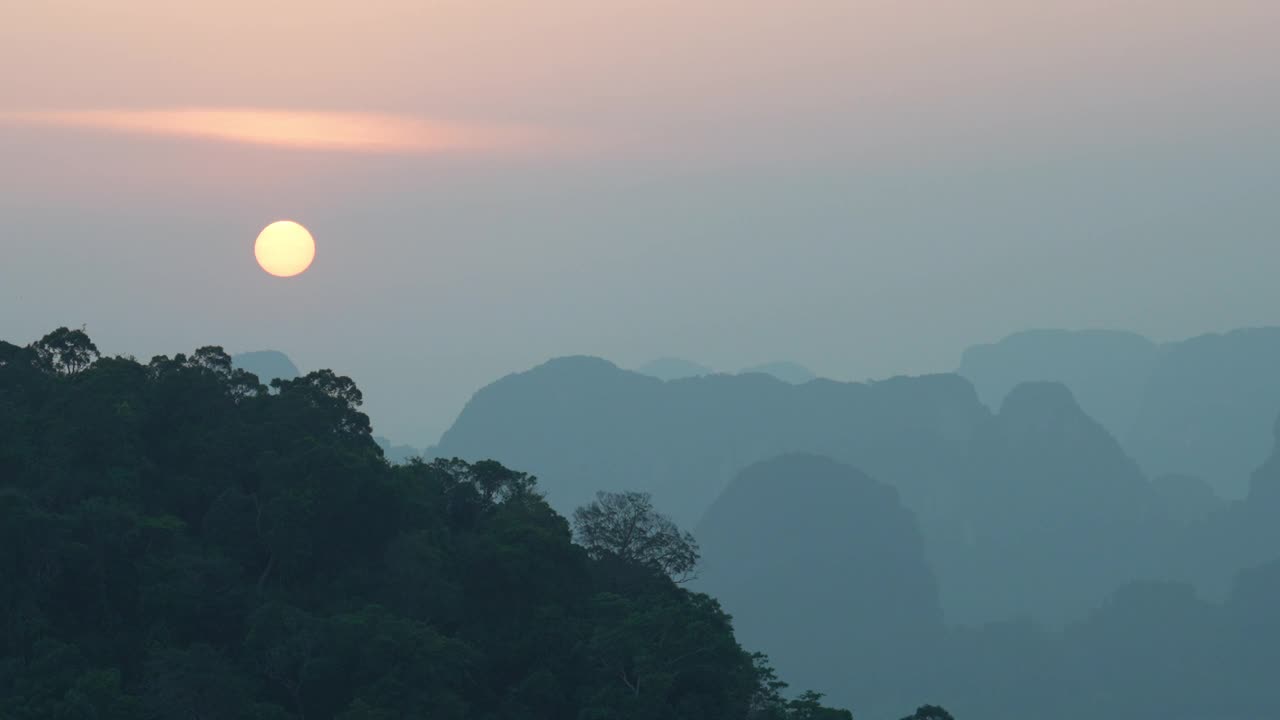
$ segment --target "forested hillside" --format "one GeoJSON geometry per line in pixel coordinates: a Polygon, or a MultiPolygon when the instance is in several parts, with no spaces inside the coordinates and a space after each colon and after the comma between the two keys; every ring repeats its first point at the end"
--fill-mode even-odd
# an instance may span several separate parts
{"type": "Polygon", "coordinates": [[[372,438],[358,387],[349,379],[324,370],[263,386],[217,346],[149,361],[101,357],[84,333],[62,329],[25,348],[0,342],[0,715],[3,720],[190,718],[233,720],[447,718],[653,718],[849,718],[848,712],[825,709],[811,693],[786,702],[768,664],[740,647],[715,599],[680,588],[659,566],[598,547],[592,552],[573,543],[569,523],[544,503],[532,477],[489,462],[440,461],[391,467],[372,438]]]}

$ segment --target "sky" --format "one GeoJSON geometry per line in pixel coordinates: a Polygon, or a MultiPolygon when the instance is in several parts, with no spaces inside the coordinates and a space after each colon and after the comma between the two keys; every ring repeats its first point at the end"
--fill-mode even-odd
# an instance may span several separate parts
{"type": "Polygon", "coordinates": [[[1125,328],[1164,340],[1244,326],[1280,324],[1280,60],[1280,5],[1271,0],[913,0],[757,2],[646,0],[448,0],[282,1],[47,0],[0,6],[0,338],[25,344],[59,325],[84,326],[105,352],[151,357],[218,343],[232,352],[279,348],[306,370],[329,367],[357,379],[378,433],[421,447],[432,444],[478,387],[556,356],[593,353],[629,367],[676,355],[726,370],[785,358],[833,378],[857,380],[954,369],[964,347],[1032,327],[1125,328]],[[284,217],[305,224],[317,239],[316,263],[300,278],[273,279],[254,264],[253,242],[261,227],[284,217]]]}

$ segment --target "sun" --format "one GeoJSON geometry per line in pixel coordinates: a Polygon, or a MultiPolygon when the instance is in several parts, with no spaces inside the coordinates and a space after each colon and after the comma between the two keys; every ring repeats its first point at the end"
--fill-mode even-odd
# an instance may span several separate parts
{"type": "Polygon", "coordinates": [[[300,224],[286,219],[272,223],[265,227],[257,237],[254,250],[257,261],[265,272],[278,277],[292,277],[300,274],[307,270],[313,262],[316,250],[314,240],[310,232],[300,224]]]}

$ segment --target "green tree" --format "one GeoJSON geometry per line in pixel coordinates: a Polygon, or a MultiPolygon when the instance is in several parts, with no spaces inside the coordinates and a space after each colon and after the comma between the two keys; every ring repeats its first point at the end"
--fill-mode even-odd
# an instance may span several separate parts
{"type": "Polygon", "coordinates": [[[786,710],[786,717],[790,720],[852,720],[853,716],[849,711],[829,708],[821,705],[822,694],[814,691],[806,691],[797,698],[787,703],[786,710]]]}
{"type": "Polygon", "coordinates": [[[194,720],[239,720],[249,713],[250,686],[248,681],[224,655],[208,645],[196,645],[186,649],[168,648],[155,651],[148,661],[144,700],[146,711],[150,717],[165,718],[190,718],[194,720]]]}
{"type": "Polygon", "coordinates": [[[29,346],[34,351],[38,367],[46,371],[64,374],[75,374],[83,371],[92,365],[100,356],[98,349],[83,330],[72,330],[65,327],[60,327],[29,346]]]}
{"type": "Polygon", "coordinates": [[[579,541],[594,559],[610,557],[656,569],[679,582],[692,579],[699,558],[698,545],[691,534],[681,530],[670,520],[656,511],[648,493],[634,492],[599,492],[594,501],[576,510],[573,517],[575,533],[579,541]]]}
{"type": "Polygon", "coordinates": [[[953,716],[946,710],[939,706],[931,705],[925,705],[918,708],[913,714],[903,718],[902,720],[954,720],[953,716]]]}

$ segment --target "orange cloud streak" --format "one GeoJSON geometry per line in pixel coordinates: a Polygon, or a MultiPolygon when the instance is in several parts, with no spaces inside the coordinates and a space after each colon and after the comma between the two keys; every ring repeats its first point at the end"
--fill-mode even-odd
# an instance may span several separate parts
{"type": "Polygon", "coordinates": [[[87,129],[130,133],[204,138],[212,140],[304,149],[373,153],[411,152],[422,153],[494,150],[528,147],[536,140],[529,130],[434,123],[411,117],[385,114],[252,109],[219,109],[183,108],[179,109],[0,112],[0,124],[87,129]]]}

